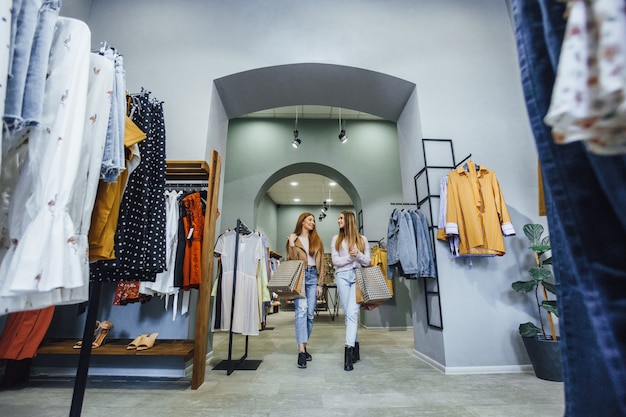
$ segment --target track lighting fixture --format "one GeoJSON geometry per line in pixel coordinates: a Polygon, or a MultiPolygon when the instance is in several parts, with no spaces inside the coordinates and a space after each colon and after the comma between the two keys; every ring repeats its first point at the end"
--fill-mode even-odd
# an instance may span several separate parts
{"type": "Polygon", "coordinates": [[[342,144],[345,143],[348,139],[345,130],[342,125],[341,118],[341,110],[340,108],[338,109],[339,115],[339,124],[340,132],[338,136],[339,140],[342,144]]]}
{"type": "Polygon", "coordinates": [[[298,117],[297,106],[296,109],[296,117],[294,126],[293,135],[294,138],[292,142],[292,146],[297,149],[300,145],[301,143],[301,139],[299,138],[298,123],[298,117]]]}
{"type": "Polygon", "coordinates": [[[318,218],[320,222],[327,216],[327,212],[329,208],[327,201],[324,201],[322,206],[320,214],[318,218]]]}
{"type": "Polygon", "coordinates": [[[348,137],[347,137],[344,129],[341,129],[341,130],[338,136],[339,140],[341,143],[345,143],[348,139],[348,137]]]}
{"type": "Polygon", "coordinates": [[[298,148],[301,143],[301,139],[299,137],[299,133],[297,129],[294,129],[293,134],[294,138],[292,142],[292,146],[295,148],[298,148]]]}

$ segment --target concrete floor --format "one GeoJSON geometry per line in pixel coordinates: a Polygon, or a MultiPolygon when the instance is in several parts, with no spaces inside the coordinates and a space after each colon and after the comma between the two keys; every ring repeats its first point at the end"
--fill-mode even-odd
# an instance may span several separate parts
{"type": "MultiPolygon", "coordinates": [[[[89,377],[81,415],[94,417],[133,416],[169,417],[174,416],[257,416],[261,417],[304,416],[332,417],[337,416],[367,416],[532,417],[562,416],[564,409],[563,383],[544,381],[529,373],[477,375],[444,375],[414,355],[412,330],[385,330],[359,329],[361,359],[352,372],[343,371],[343,344],[344,336],[343,315],[333,321],[325,311],[317,317],[308,350],[314,357],[306,369],[298,369],[293,324],[293,312],[282,311],[268,316],[268,327],[273,328],[249,339],[248,360],[261,360],[257,370],[236,370],[229,376],[225,370],[213,370],[228,356],[228,333],[215,333],[213,357],[208,361],[205,382],[198,390],[191,390],[188,378],[89,377]]],[[[0,391],[0,417],[69,416],[73,392],[73,378],[33,376],[28,385],[15,389],[0,391]]],[[[234,335],[233,358],[238,359],[242,356],[245,337],[234,335]]]]}

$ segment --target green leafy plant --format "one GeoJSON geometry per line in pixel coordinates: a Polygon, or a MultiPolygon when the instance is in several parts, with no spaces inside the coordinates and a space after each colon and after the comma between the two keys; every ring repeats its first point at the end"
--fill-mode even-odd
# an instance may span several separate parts
{"type": "Polygon", "coordinates": [[[544,230],[543,226],[536,224],[526,224],[523,228],[524,233],[531,244],[530,249],[534,252],[535,265],[528,270],[530,279],[525,281],[517,281],[512,283],[512,287],[516,292],[527,293],[534,292],[538,315],[541,326],[540,328],[531,322],[524,323],[519,325],[519,333],[524,337],[532,337],[540,333],[546,338],[548,337],[545,330],[542,309],[546,311],[551,330],[551,339],[556,340],[554,325],[552,314],[558,317],[557,299],[549,299],[548,292],[556,295],[556,289],[554,284],[549,281],[552,276],[551,269],[545,267],[552,264],[552,258],[543,256],[551,249],[549,236],[542,237],[544,230]]]}

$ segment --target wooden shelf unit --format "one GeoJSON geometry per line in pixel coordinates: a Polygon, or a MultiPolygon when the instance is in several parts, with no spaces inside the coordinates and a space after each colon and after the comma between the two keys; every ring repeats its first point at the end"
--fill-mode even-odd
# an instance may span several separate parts
{"type": "MultiPolygon", "coordinates": [[[[210,302],[210,294],[214,263],[213,248],[215,237],[215,225],[217,217],[217,209],[221,163],[220,155],[213,149],[211,156],[211,164],[201,161],[184,161],[172,160],[166,161],[166,180],[170,182],[199,181],[207,181],[207,200],[201,262],[202,274],[202,280],[198,290],[198,305],[195,317],[195,339],[185,340],[177,340],[157,339],[155,345],[151,348],[143,351],[127,350],[126,346],[132,340],[120,339],[107,340],[104,345],[91,350],[91,355],[182,356],[186,361],[193,358],[192,377],[191,386],[193,390],[197,389],[204,383],[206,366],[206,356],[209,326],[210,302]]],[[[44,340],[37,352],[38,355],[48,354],[75,355],[79,354],[82,349],[72,349],[77,340],[61,339],[44,340]]]]}
{"type": "MultiPolygon", "coordinates": [[[[163,340],[157,339],[155,344],[152,348],[144,350],[128,350],[126,347],[133,339],[107,339],[106,343],[97,348],[92,349],[91,355],[112,355],[135,356],[180,356],[186,361],[194,357],[195,340],[163,340]]],[[[79,353],[81,349],[74,349],[73,347],[77,340],[63,339],[47,339],[41,345],[38,350],[38,354],[57,355],[74,355],[79,353]]]]}

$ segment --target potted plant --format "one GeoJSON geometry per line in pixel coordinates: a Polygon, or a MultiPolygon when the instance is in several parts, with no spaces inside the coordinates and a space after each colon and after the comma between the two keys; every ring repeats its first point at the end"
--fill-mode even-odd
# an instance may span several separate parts
{"type": "Polygon", "coordinates": [[[551,249],[549,236],[542,237],[544,230],[543,226],[536,224],[526,224],[523,228],[524,233],[531,244],[530,248],[533,252],[535,264],[528,270],[529,280],[512,282],[512,288],[516,291],[522,293],[533,293],[540,327],[530,321],[519,325],[519,332],[522,338],[537,378],[553,381],[562,381],[560,350],[560,343],[555,331],[553,316],[558,317],[557,299],[550,299],[548,293],[555,295],[556,291],[555,285],[551,282],[552,272],[547,266],[551,264],[552,257],[546,257],[546,253],[551,249]],[[550,334],[546,333],[543,317],[547,317],[550,328],[550,334]]]}

